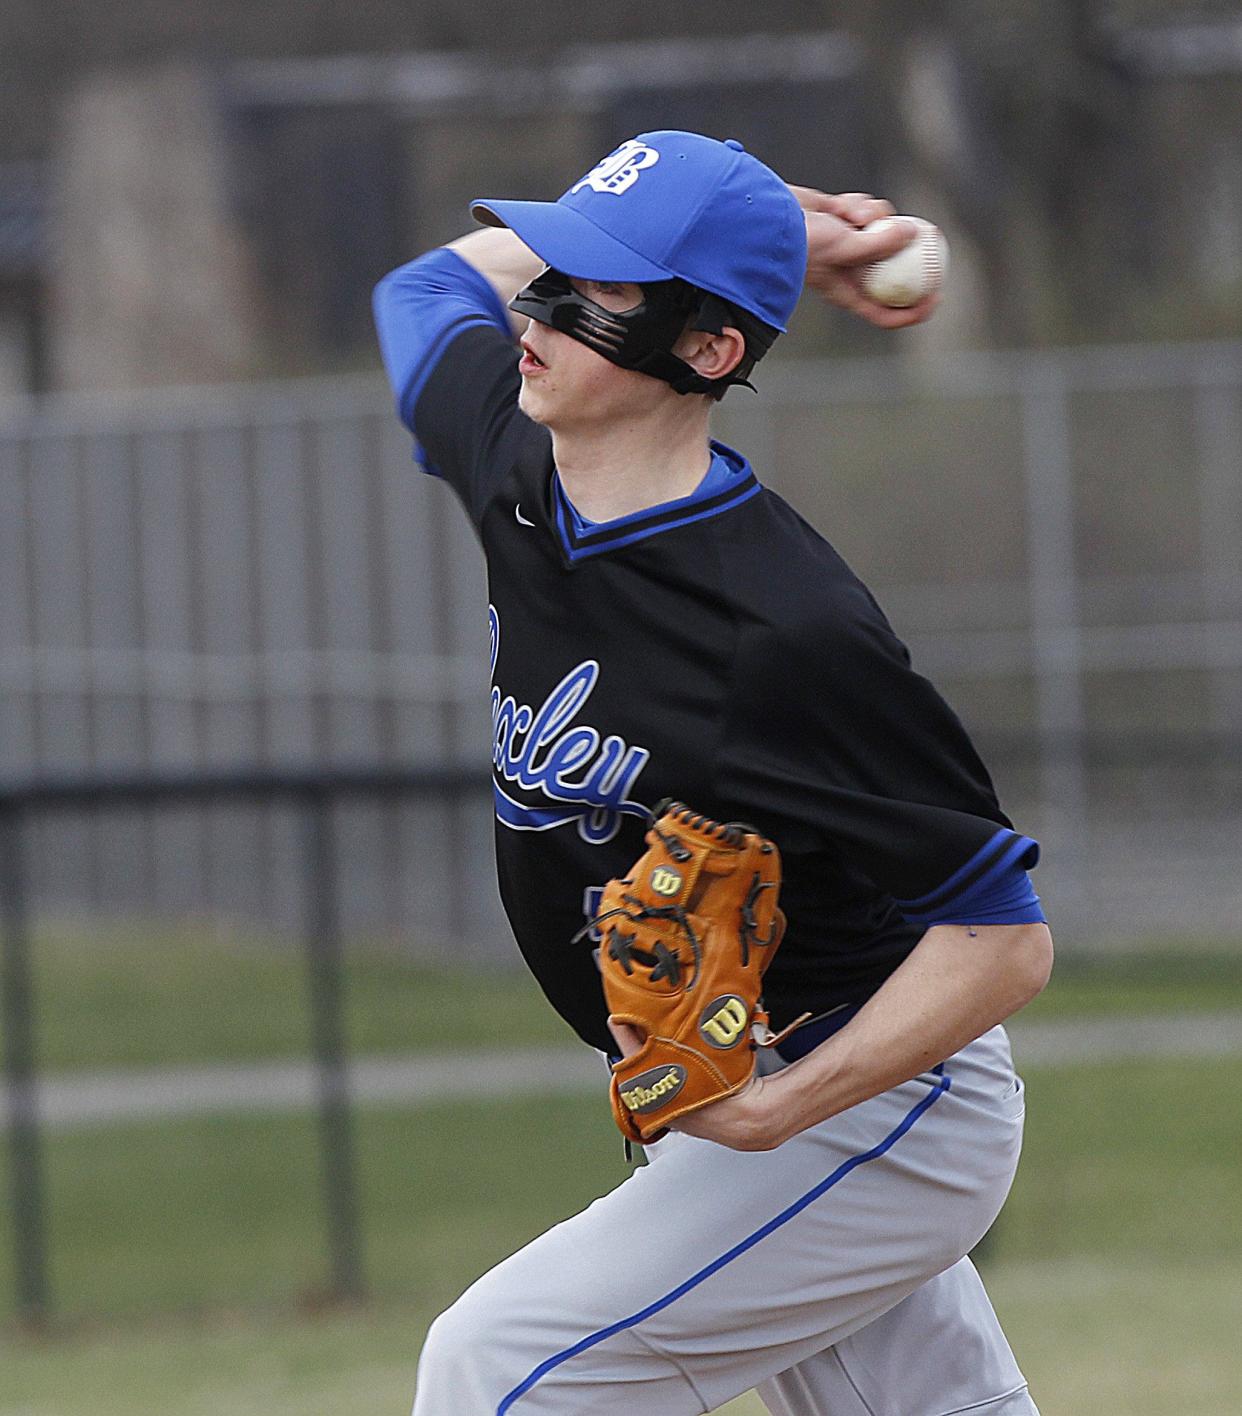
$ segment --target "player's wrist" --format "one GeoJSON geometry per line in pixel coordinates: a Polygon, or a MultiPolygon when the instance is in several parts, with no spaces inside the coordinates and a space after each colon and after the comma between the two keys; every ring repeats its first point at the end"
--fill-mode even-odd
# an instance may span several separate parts
{"type": "Polygon", "coordinates": [[[797,1133],[799,1128],[792,1123],[779,1086],[779,1076],[763,1078],[764,1085],[760,1109],[753,1122],[751,1134],[752,1144],[749,1148],[756,1150],[774,1150],[797,1133]]]}
{"type": "Polygon", "coordinates": [[[770,1089],[769,1103],[778,1144],[845,1110],[862,1097],[854,1095],[856,1067],[848,1060],[848,1025],[812,1051],[780,1071],[765,1079],[770,1089]]]}
{"type": "Polygon", "coordinates": [[[780,1103],[779,1077],[756,1075],[751,1085],[738,1099],[742,1104],[742,1122],[739,1128],[739,1137],[742,1142],[736,1148],[754,1151],[773,1150],[788,1137],[780,1103]]]}

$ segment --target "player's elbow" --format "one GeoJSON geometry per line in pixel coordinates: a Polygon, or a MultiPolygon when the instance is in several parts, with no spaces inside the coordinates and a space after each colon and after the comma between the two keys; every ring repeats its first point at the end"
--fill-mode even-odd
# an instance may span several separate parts
{"type": "Polygon", "coordinates": [[[1054,947],[1050,930],[1045,923],[1030,923],[1014,927],[1015,936],[1011,942],[1011,974],[1014,991],[1019,1000],[1015,1009],[1025,1006],[1041,993],[1050,979],[1054,960],[1054,947]]]}

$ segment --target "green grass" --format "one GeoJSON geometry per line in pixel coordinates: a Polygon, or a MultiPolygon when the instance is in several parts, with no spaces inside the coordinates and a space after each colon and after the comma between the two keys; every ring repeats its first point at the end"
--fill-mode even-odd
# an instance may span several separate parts
{"type": "Polygon", "coordinates": [[[1049,986],[1022,1015],[1032,1020],[1081,1017],[1242,1010],[1242,951],[1209,949],[1193,941],[1172,942],[1136,953],[1087,955],[1063,953],[1058,959],[1049,986]]]}
{"type": "MultiPolygon", "coordinates": [[[[312,1298],[325,1283],[315,1124],[309,1114],[206,1117],[73,1131],[47,1138],[54,1290],[62,1313],[130,1317],[240,1303],[271,1303],[312,1298]]],[[[1147,1061],[1032,1072],[1026,1148],[1018,1182],[993,1236],[994,1252],[1009,1262],[1089,1258],[1181,1262],[1242,1258],[1242,1193],[1237,1170],[1237,1097],[1242,1089],[1242,1058],[1223,1061],[1147,1061]]],[[[570,1095],[537,1101],[484,1101],[421,1108],[361,1108],[356,1117],[368,1270],[379,1295],[445,1301],[497,1258],[624,1178],[622,1152],[602,1099],[570,1095]]],[[[10,1301],[8,1229],[0,1229],[0,1315],[10,1301]]]]}
{"type": "MultiPolygon", "coordinates": [[[[306,1412],[351,1416],[408,1409],[415,1355],[427,1321],[477,1273],[623,1177],[624,1167],[606,1108],[586,1096],[550,1100],[362,1110],[357,1118],[368,1268],[376,1301],[363,1311],[325,1312],[321,1299],[325,1274],[312,1123],[302,1116],[201,1119],[57,1134],[49,1139],[55,1289],[64,1336],[49,1341],[0,1338],[0,1416],[135,1416],[306,1412]]],[[[1227,1416],[1242,1373],[1242,1193],[1237,1174],[1237,1106],[1242,1060],[1097,1064],[1031,1072],[1027,1155],[984,1262],[990,1289],[1048,1416],[1227,1416]]],[[[0,1283],[7,1304],[11,1286],[9,1257],[0,1250],[0,1283]]]]}
{"type": "Polygon", "coordinates": [[[996,1250],[1007,1258],[1026,1260],[1079,1256],[1208,1263],[1231,1255],[1242,1261],[1242,1129],[1238,1099],[1242,1091],[1242,1058],[1214,1060],[1152,1060],[1092,1065],[1029,1073],[1027,1125],[1020,1175],[995,1233],[996,1250]]]}
{"type": "MultiPolygon", "coordinates": [[[[58,1310],[69,1317],[143,1317],[171,1311],[192,1312],[235,1303],[317,1302],[327,1279],[314,1117],[298,1114],[210,1117],[74,1131],[47,1139],[53,1286],[58,1310]]],[[[541,1102],[485,1102],[406,1109],[359,1109],[356,1132],[369,1276],[377,1294],[422,1297],[442,1305],[495,1260],[623,1179],[627,1169],[605,1099],[550,1097],[541,1102]]],[[[0,1315],[12,1312],[8,1227],[0,1233],[0,1315]]]]}
{"type": "MultiPolygon", "coordinates": [[[[426,1304],[376,1303],[363,1308],[308,1315],[277,1311],[219,1315],[198,1324],[181,1320],[122,1330],[82,1330],[45,1344],[0,1342],[0,1369],[5,1374],[0,1397],[0,1416],[406,1416],[410,1408],[418,1348],[433,1312],[426,1304]]],[[[720,1409],[730,1416],[759,1416],[763,1407],[751,1396],[720,1409]]]]}
{"type": "MultiPolygon", "coordinates": [[[[39,1065],[51,1071],[305,1056],[309,1046],[307,983],[302,954],[296,943],[220,938],[204,930],[134,930],[38,935],[33,951],[39,1065]]],[[[571,1035],[543,999],[532,979],[522,970],[463,970],[417,964],[390,950],[356,947],[348,950],[346,971],[347,1033],[351,1047],[358,1052],[396,1052],[503,1045],[515,1039],[530,1042],[569,1042],[571,1035]]]]}
{"type": "MultiPolygon", "coordinates": [[[[219,1314],[198,1323],[181,1319],[126,1328],[80,1329],[60,1339],[42,1343],[0,1341],[0,1416],[278,1416],[403,1416],[409,1410],[417,1348],[433,1310],[427,1302],[406,1301],[311,1315],[279,1310],[219,1314]]],[[[1135,1260],[1120,1264],[1064,1259],[988,1265],[987,1284],[1044,1416],[1228,1416],[1236,1410],[1242,1363],[1237,1334],[1242,1325],[1242,1273],[1235,1262],[1166,1265],[1135,1260]]],[[[759,1401],[747,1396],[722,1409],[732,1416],[762,1416],[759,1401]]]]}
{"type": "Polygon", "coordinates": [[[1043,1416],[1230,1416],[1237,1411],[1242,1362],[1237,1336],[1242,1329],[1242,1274],[1236,1261],[1166,1263],[1138,1258],[1116,1261],[1063,1259],[985,1265],[985,1281],[1043,1416]]]}
{"type": "MultiPolygon", "coordinates": [[[[304,966],[296,944],[218,937],[204,930],[137,930],[41,934],[34,949],[39,1064],[51,1071],[305,1056],[309,1033],[304,966]]],[[[356,945],[347,954],[347,1034],[353,1051],[375,1053],[569,1041],[572,1035],[543,1000],[534,982],[521,970],[470,971],[416,964],[394,952],[356,945]]],[[[1242,1009],[1242,959],[1236,954],[1206,953],[1189,945],[1136,956],[1062,959],[1048,989],[1029,1009],[1031,1019],[1126,1013],[1242,1009]]]]}
{"type": "MultiPolygon", "coordinates": [[[[199,1118],[65,1132],[47,1137],[56,1336],[38,1341],[13,1330],[11,1234],[0,1227],[0,1416],[364,1416],[408,1410],[417,1351],[428,1320],[479,1272],[625,1175],[607,1108],[586,1096],[358,1111],[356,1122],[371,1303],[348,1311],[323,1306],[326,1267],[313,1117],[298,1114],[199,1118]]],[[[1228,1416],[1242,1382],[1242,1195],[1237,1163],[1242,1060],[1109,1063],[1031,1071],[1026,1152],[1017,1183],[982,1261],[990,1289],[1046,1416],[1228,1416]]],[[[55,1070],[306,1055],[305,981],[296,948],[189,932],[41,936],[36,951],[41,1062],[55,1070]]],[[[388,952],[353,948],[349,966],[349,1037],[354,1049],[375,1052],[569,1040],[568,1033],[521,973],[472,974],[413,965],[388,952]]],[[[1062,959],[1052,984],[1028,1015],[1044,1019],[1242,1008],[1242,960],[1173,946],[1141,956],[1062,959]]],[[[727,1407],[730,1416],[759,1416],[752,1396],[727,1407]]]]}

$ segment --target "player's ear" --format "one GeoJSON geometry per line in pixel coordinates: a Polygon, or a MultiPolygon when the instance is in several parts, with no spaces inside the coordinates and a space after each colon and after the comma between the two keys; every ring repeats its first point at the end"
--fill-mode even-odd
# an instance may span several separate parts
{"type": "Polygon", "coordinates": [[[745,354],[745,340],[740,331],[731,326],[726,326],[718,333],[696,330],[685,330],[673,347],[673,353],[692,366],[696,372],[708,379],[722,378],[736,368],[745,354]]]}

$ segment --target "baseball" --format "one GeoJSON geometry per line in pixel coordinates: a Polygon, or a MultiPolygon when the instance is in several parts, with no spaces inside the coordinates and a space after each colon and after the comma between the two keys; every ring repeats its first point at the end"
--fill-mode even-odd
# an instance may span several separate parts
{"type": "Polygon", "coordinates": [[[913,221],[918,229],[915,239],[893,255],[864,267],[861,273],[862,288],[871,298],[888,307],[901,308],[912,306],[941,288],[948,270],[948,246],[942,232],[932,223],[916,216],[883,217],[864,228],[868,233],[884,230],[895,220],[913,221]]]}

